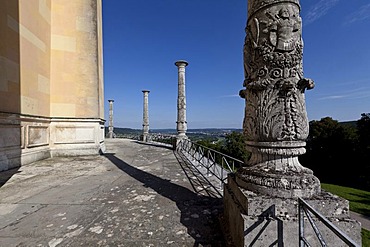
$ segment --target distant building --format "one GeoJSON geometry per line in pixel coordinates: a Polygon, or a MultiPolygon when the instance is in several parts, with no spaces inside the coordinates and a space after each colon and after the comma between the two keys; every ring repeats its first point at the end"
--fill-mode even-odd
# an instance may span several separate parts
{"type": "Polygon", "coordinates": [[[104,119],[102,44],[102,12],[101,0],[10,0],[0,2],[0,167],[0,171],[9,169],[38,160],[55,156],[63,156],[97,154],[104,150],[104,119]]]}

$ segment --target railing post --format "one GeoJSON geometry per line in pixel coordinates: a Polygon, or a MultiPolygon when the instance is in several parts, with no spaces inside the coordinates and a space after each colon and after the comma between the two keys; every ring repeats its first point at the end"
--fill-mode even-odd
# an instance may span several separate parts
{"type": "Polygon", "coordinates": [[[304,212],[302,208],[302,204],[300,199],[298,199],[298,208],[299,226],[299,247],[305,247],[305,244],[303,239],[304,237],[304,212]]]}
{"type": "MultiPolygon", "coordinates": [[[[243,161],[238,160],[234,158],[223,154],[217,151],[201,145],[194,143],[188,139],[183,139],[178,146],[177,152],[183,152],[186,158],[191,162],[194,167],[203,167],[206,171],[206,176],[215,176],[220,182],[219,187],[217,184],[213,187],[218,191],[218,193],[222,196],[219,190],[223,190],[223,185],[225,182],[225,170],[228,172],[234,172],[236,162],[242,166],[244,164],[243,161]],[[233,162],[232,167],[230,166],[229,161],[233,162]]],[[[198,169],[198,171],[202,171],[198,169]]]]}
{"type": "Polygon", "coordinates": [[[221,175],[220,188],[222,191],[222,186],[224,181],[223,180],[223,176],[224,172],[223,171],[224,167],[223,169],[224,165],[224,159],[225,158],[221,157],[222,162],[221,165],[221,170],[220,171],[221,175]]]}
{"type": "Polygon", "coordinates": [[[206,165],[207,174],[206,174],[208,178],[210,175],[209,169],[210,167],[210,163],[209,156],[210,152],[211,151],[207,150],[207,167],[206,165]]]}

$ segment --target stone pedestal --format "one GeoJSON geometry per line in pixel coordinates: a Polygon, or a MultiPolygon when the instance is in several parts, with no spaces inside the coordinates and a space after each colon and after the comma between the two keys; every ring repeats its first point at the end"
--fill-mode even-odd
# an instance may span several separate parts
{"type": "MultiPolygon", "coordinates": [[[[268,196],[257,193],[244,189],[242,185],[238,184],[235,176],[229,174],[228,181],[224,188],[224,216],[229,228],[229,233],[235,247],[254,246],[258,247],[273,246],[295,247],[299,246],[299,241],[298,200],[268,196]]],[[[311,198],[306,200],[309,204],[328,219],[357,243],[361,245],[361,224],[349,218],[349,210],[348,201],[323,191],[311,198]]],[[[316,223],[328,246],[342,247],[346,245],[320,222],[315,219],[316,223]]],[[[305,218],[305,237],[312,246],[321,246],[307,218],[305,218]]]]}

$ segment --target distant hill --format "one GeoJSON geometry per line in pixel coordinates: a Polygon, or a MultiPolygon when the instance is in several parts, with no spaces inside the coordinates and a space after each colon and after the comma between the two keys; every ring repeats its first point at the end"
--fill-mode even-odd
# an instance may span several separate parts
{"type": "MultiPolygon", "coordinates": [[[[187,129],[187,135],[192,139],[201,139],[208,138],[216,139],[225,137],[229,133],[234,131],[238,132],[242,132],[242,129],[226,128],[206,128],[202,129],[187,129]]],[[[123,128],[115,127],[114,130],[116,137],[121,137],[125,138],[138,139],[141,134],[142,134],[142,130],[140,129],[123,128]]],[[[177,129],[150,129],[150,133],[154,134],[171,135],[177,135],[177,129]]],[[[105,127],[105,134],[108,135],[108,127],[105,127]]]]}
{"type": "MultiPolygon", "coordinates": [[[[199,128],[195,129],[188,129],[186,133],[190,135],[194,134],[213,135],[218,135],[223,136],[234,131],[236,132],[240,132],[244,131],[242,129],[232,128],[199,128]]],[[[114,129],[114,133],[118,135],[139,135],[142,133],[142,129],[138,129],[126,128],[115,127],[114,129]]],[[[150,133],[158,133],[172,135],[177,133],[177,129],[150,129],[150,133]]],[[[346,121],[344,122],[339,122],[341,125],[346,126],[353,127],[357,128],[357,121],[346,121]]],[[[105,127],[105,132],[107,135],[108,131],[108,127],[105,127]]]]}
{"type": "MultiPolygon", "coordinates": [[[[193,132],[194,133],[205,133],[224,132],[230,132],[234,131],[241,132],[242,130],[243,129],[229,128],[206,128],[202,129],[188,129],[187,132],[189,133],[193,132]]],[[[125,134],[142,133],[142,129],[122,128],[118,127],[114,127],[114,132],[117,134],[125,134]]],[[[150,129],[151,134],[152,133],[166,133],[173,134],[177,133],[177,129],[150,129]]],[[[105,131],[108,132],[108,127],[105,127],[105,131]]]]}
{"type": "Polygon", "coordinates": [[[357,121],[348,121],[344,122],[340,122],[338,123],[344,126],[353,127],[357,128],[357,121]]]}
{"type": "MultiPolygon", "coordinates": [[[[138,129],[124,128],[116,128],[115,126],[114,131],[114,133],[117,135],[140,135],[142,132],[143,131],[138,129]]],[[[107,126],[106,128],[105,126],[105,131],[106,135],[107,135],[109,131],[107,126]]]]}

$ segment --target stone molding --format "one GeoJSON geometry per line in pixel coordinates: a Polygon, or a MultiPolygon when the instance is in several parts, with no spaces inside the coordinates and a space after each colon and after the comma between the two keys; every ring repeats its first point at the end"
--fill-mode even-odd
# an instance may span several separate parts
{"type": "Polygon", "coordinates": [[[0,112],[0,171],[11,169],[16,167],[34,162],[38,160],[56,156],[92,155],[101,153],[105,151],[104,136],[104,119],[70,118],[55,118],[0,112]],[[67,138],[66,141],[57,138],[67,138]]]}

